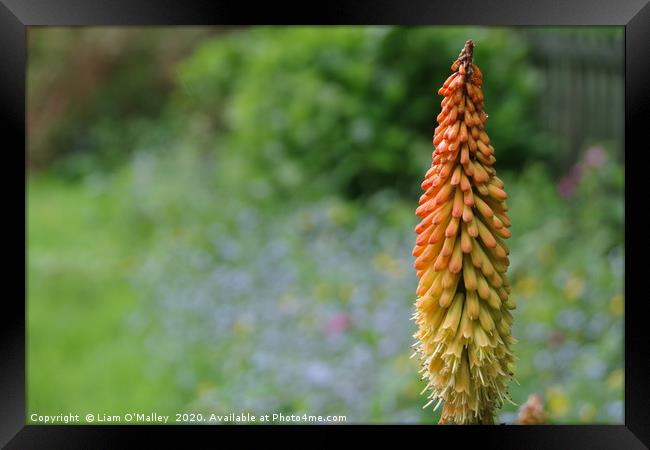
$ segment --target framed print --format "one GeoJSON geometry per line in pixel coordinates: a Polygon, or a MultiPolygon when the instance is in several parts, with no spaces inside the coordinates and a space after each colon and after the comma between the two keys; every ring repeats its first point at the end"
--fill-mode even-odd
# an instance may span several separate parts
{"type": "Polygon", "coordinates": [[[650,7],[642,0],[622,4],[519,2],[328,3],[308,9],[250,5],[244,2],[55,2],[1,0],[3,114],[8,158],[4,184],[8,198],[21,197],[6,211],[11,257],[3,330],[0,439],[7,448],[109,448],[126,446],[141,433],[149,439],[255,432],[274,434],[320,432],[339,442],[339,432],[426,434],[422,439],[470,440],[496,448],[648,448],[647,338],[644,333],[642,231],[644,152],[648,106],[648,30],[650,7]]]}

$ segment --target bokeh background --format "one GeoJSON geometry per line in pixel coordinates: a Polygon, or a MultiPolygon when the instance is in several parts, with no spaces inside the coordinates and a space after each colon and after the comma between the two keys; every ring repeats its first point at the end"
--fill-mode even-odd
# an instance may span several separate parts
{"type": "MultiPolygon", "coordinates": [[[[475,60],[484,74],[488,133],[495,145],[498,175],[505,181],[512,222],[510,277],[517,306],[514,317],[517,363],[511,398],[520,406],[532,392],[542,395],[551,423],[623,423],[624,202],[623,133],[623,28],[311,27],[127,28],[30,28],[28,82],[28,300],[28,414],[158,412],[341,414],[358,423],[401,422],[434,423],[438,416],[424,406],[417,360],[410,360],[416,280],[411,254],[420,182],[431,161],[431,137],[441,98],[435,94],[467,38],[476,41],[475,60]]],[[[519,406],[504,405],[499,421],[514,424],[519,406]]]]}

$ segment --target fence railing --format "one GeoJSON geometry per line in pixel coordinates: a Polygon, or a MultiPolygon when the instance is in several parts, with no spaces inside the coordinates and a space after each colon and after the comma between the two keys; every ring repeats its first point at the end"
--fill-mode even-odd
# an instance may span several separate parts
{"type": "Polygon", "coordinates": [[[587,145],[600,143],[618,146],[622,157],[624,129],[624,32],[622,27],[612,27],[605,31],[589,29],[563,29],[560,33],[546,29],[522,28],[520,32],[530,44],[534,63],[538,69],[542,90],[539,112],[541,121],[550,135],[557,140],[553,143],[562,153],[561,163],[565,166],[576,160],[580,153],[587,145]]]}

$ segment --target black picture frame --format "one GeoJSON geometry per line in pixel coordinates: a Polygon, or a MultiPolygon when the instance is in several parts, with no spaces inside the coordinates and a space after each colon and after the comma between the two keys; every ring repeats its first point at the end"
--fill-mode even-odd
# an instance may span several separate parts
{"type": "MultiPolygon", "coordinates": [[[[625,134],[626,204],[642,205],[643,176],[648,172],[638,158],[647,148],[647,122],[649,118],[650,42],[650,4],[645,0],[610,2],[580,0],[569,2],[524,0],[487,2],[479,0],[436,2],[421,0],[409,2],[365,1],[344,2],[339,0],[315,5],[307,2],[291,7],[275,3],[257,3],[244,1],[96,0],[0,0],[0,110],[6,158],[2,192],[18,200],[12,210],[5,208],[5,242],[14,244],[6,258],[5,281],[10,287],[3,310],[2,343],[0,350],[0,443],[8,448],[110,448],[127,446],[138,435],[168,439],[171,432],[205,439],[207,434],[242,431],[242,427],[228,426],[214,427],[78,426],[47,426],[25,425],[26,390],[25,345],[26,254],[21,242],[27,245],[25,227],[26,179],[25,158],[17,148],[26,149],[25,123],[26,69],[26,28],[33,26],[265,24],[351,24],[456,25],[617,25],[625,27],[625,134]]],[[[639,209],[626,209],[626,240],[633,243],[625,253],[625,425],[555,426],[392,427],[385,428],[402,435],[412,445],[434,445],[472,440],[485,447],[510,448],[618,448],[623,449],[646,448],[650,443],[650,401],[647,334],[644,311],[646,300],[638,268],[644,266],[640,253],[646,249],[639,209]]],[[[325,429],[324,439],[337,439],[339,430],[356,431],[356,427],[269,426],[253,428],[264,433],[281,433],[296,442],[306,439],[301,432],[325,429]]],[[[368,437],[380,432],[380,427],[360,431],[368,437]]]]}

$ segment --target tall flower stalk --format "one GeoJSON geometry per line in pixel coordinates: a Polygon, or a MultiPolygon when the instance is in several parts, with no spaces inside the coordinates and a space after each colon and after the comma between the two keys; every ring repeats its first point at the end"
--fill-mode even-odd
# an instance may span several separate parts
{"type": "Polygon", "coordinates": [[[415,319],[418,326],[416,348],[422,363],[421,373],[428,384],[423,392],[429,391],[427,406],[434,403],[436,410],[442,403],[441,424],[492,424],[495,412],[508,398],[507,384],[512,376],[513,356],[511,346],[515,341],[511,334],[512,310],[516,307],[510,296],[510,287],[506,273],[509,263],[509,250],[503,239],[510,237],[510,225],[503,182],[496,176],[494,149],[484,128],[488,115],[483,111],[482,73],[473,62],[474,43],[469,39],[451,67],[453,72],[437,93],[444,96],[433,139],[434,149],[431,168],[426,172],[422,187],[425,192],[420,198],[416,214],[423,219],[415,228],[417,238],[413,252],[418,279],[415,319]]]}

